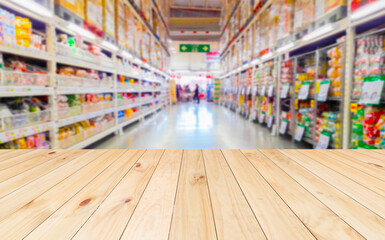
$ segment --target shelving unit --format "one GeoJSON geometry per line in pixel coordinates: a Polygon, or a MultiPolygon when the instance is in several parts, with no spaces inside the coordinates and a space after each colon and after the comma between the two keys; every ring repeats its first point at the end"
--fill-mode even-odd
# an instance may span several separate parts
{"type": "MultiPolygon", "coordinates": [[[[273,61],[274,65],[273,75],[276,76],[273,94],[274,104],[272,114],[274,118],[272,132],[281,136],[288,135],[294,140],[296,136],[297,125],[302,123],[297,118],[304,115],[306,109],[300,109],[301,102],[309,105],[306,110],[309,118],[306,134],[300,136],[300,140],[309,143],[315,148],[337,148],[368,147],[372,144],[358,144],[357,139],[352,141],[352,114],[356,111],[351,109],[359,108],[358,99],[353,97],[354,81],[354,66],[357,46],[359,46],[358,40],[364,36],[375,35],[385,31],[381,25],[385,19],[385,6],[378,7],[360,19],[356,19],[356,12],[364,8],[356,10],[352,9],[352,0],[349,0],[347,6],[338,6],[324,15],[317,17],[307,24],[295,30],[293,22],[284,25],[289,28],[288,33],[275,37],[270,35],[279,32],[274,24],[267,29],[267,24],[262,17],[277,5],[277,1],[261,1],[247,21],[222,36],[221,41],[222,83],[231,82],[231,84],[225,85],[221,92],[221,102],[237,112],[244,113],[245,104],[240,104],[239,99],[233,96],[238,94],[240,88],[245,89],[241,81],[229,81],[239,78],[246,69],[252,69],[254,81],[251,82],[252,99],[250,120],[266,124],[268,120],[265,113],[263,121],[261,116],[264,112],[260,109],[266,97],[262,90],[267,88],[260,84],[266,62],[273,61]],[[314,91],[301,100],[299,99],[300,91],[303,81],[299,81],[298,77],[304,67],[302,57],[313,54],[310,58],[313,62],[313,76],[310,83],[314,91]],[[290,59],[293,73],[288,80],[282,81],[286,73],[282,71],[286,67],[282,65],[290,59]],[[334,58],[328,57],[328,50],[337,47],[341,50],[341,56],[334,58]],[[322,133],[326,134],[330,131],[328,142],[318,141],[322,133]],[[319,88],[329,86],[326,96],[326,100],[319,96],[323,94],[319,88]],[[325,66],[331,69],[340,69],[332,74],[323,71],[325,66]],[[288,94],[282,97],[281,92],[285,87],[288,94]],[[339,66],[330,66],[330,62],[338,62],[339,66]],[[332,87],[338,89],[338,94],[332,91],[332,87]],[[334,125],[335,129],[330,129],[327,124],[334,125]],[[272,38],[266,40],[266,36],[272,38]]],[[[233,19],[235,15],[233,13],[225,25],[225,31],[233,19]]],[[[241,0],[235,6],[235,13],[238,6],[251,1],[241,0]]],[[[371,141],[373,146],[384,148],[385,146],[371,141]]],[[[294,16],[294,22],[296,12],[291,5],[294,16]]],[[[370,141],[361,139],[361,143],[370,141]]],[[[379,106],[383,107],[382,99],[379,106]]],[[[382,76],[378,72],[375,76],[382,76]]]]}
{"type": "MultiPolygon", "coordinates": [[[[16,44],[0,44],[0,53],[31,61],[39,61],[45,68],[47,81],[42,84],[26,83],[10,84],[4,74],[22,74],[20,73],[1,70],[0,91],[0,98],[44,96],[48,98],[50,117],[36,122],[30,117],[25,121],[25,125],[9,128],[9,119],[0,118],[0,144],[2,144],[39,133],[46,132],[50,141],[49,148],[83,148],[113,133],[120,134],[124,127],[149,115],[156,112],[169,103],[163,99],[169,95],[168,88],[168,74],[163,71],[169,67],[148,59],[144,59],[137,53],[131,51],[124,46],[111,42],[113,46],[104,44],[105,39],[90,35],[83,36],[69,26],[73,23],[60,18],[53,13],[54,5],[54,0],[48,0],[52,17],[44,17],[9,1],[0,0],[0,7],[18,16],[28,17],[32,23],[33,32],[44,37],[45,51],[20,46],[16,44]],[[114,120],[81,135],[77,134],[68,142],[59,141],[59,128],[104,115],[110,113],[114,120]],[[60,96],[69,95],[102,94],[111,93],[112,99],[107,103],[93,104],[63,109],[58,103],[60,96]],[[82,40],[85,44],[91,44],[100,49],[102,54],[98,57],[87,51],[63,45],[57,41],[63,33],[71,37],[82,40]],[[90,72],[96,72],[103,75],[105,79],[96,81],[92,78],[74,77],[67,75],[59,75],[58,71],[61,66],[68,66],[90,72]],[[118,97],[119,93],[136,93],[137,97],[135,103],[119,105],[118,97]],[[128,79],[135,78],[139,84],[135,89],[128,86],[123,88],[118,77],[122,75],[128,79]],[[119,112],[132,108],[137,108],[136,116],[127,117],[124,122],[118,122],[119,112]],[[61,118],[61,111],[66,113],[61,118]]],[[[140,9],[131,2],[124,0],[132,13],[137,16],[141,23],[146,26],[146,33],[151,34],[151,43],[160,45],[165,53],[164,58],[168,58],[167,43],[154,33],[151,25],[139,14],[140,9]]],[[[149,5],[152,10],[156,5],[155,0],[149,5]]],[[[27,79],[26,75],[11,79],[27,79]]],[[[158,7],[156,13],[160,14],[158,7]]]]}

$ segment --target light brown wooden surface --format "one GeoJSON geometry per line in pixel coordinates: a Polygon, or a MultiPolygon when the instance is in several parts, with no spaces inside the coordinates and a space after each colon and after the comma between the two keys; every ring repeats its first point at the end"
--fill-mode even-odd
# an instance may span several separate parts
{"type": "Polygon", "coordinates": [[[38,150],[34,151],[0,151],[0,239],[74,239],[78,240],[99,239],[138,239],[142,240],[185,239],[254,239],[385,239],[385,174],[384,169],[385,151],[273,150],[78,150],[38,150]]]}

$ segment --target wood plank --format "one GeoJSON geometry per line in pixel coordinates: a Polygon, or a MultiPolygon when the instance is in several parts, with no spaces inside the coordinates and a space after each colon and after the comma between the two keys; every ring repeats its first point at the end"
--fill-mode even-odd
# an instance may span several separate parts
{"type": "MultiPolygon", "coordinates": [[[[296,150],[280,150],[285,154],[315,175],[319,177],[352,198],[383,218],[385,218],[385,209],[383,205],[385,201],[385,197],[382,196],[353,181],[338,173],[333,170],[328,168],[309,157],[301,153],[296,150]]],[[[313,152],[314,155],[317,155],[317,152],[313,152]]]]}
{"type": "Polygon", "coordinates": [[[112,192],[89,219],[72,240],[89,239],[119,239],[122,234],[144,191],[155,170],[164,151],[162,150],[148,150],[139,160],[134,166],[136,167],[129,171],[127,175],[123,178],[121,182],[112,192]]]}
{"type": "Polygon", "coordinates": [[[385,159],[384,154],[385,156],[385,150],[378,150],[372,149],[374,150],[364,149],[357,149],[359,150],[354,150],[360,153],[368,156],[372,159],[375,158],[375,160],[379,160],[382,164],[381,164],[385,169],[385,159]]]}
{"type": "Polygon", "coordinates": [[[359,151],[362,151],[360,150],[356,150],[346,151],[336,150],[335,153],[353,160],[357,160],[367,164],[367,165],[371,165],[368,167],[379,169],[383,171],[385,171],[385,166],[384,162],[382,158],[383,158],[382,154],[380,154],[381,158],[375,155],[376,152],[372,151],[374,152],[370,155],[367,155],[359,151]]]}
{"type": "Polygon", "coordinates": [[[239,150],[222,150],[223,153],[248,202],[264,232],[268,240],[269,239],[315,239],[314,237],[305,226],[290,209],[280,197],[263,178],[256,170],[253,166],[239,150]]]}
{"type": "Polygon", "coordinates": [[[10,151],[4,150],[2,150],[0,151],[4,151],[4,153],[0,155],[0,162],[4,161],[16,156],[16,157],[29,152],[34,151],[32,150],[8,150],[10,151]]]}
{"type": "Polygon", "coordinates": [[[342,192],[327,183],[327,182],[316,176],[304,168],[287,156],[280,152],[275,150],[262,150],[263,154],[267,156],[274,163],[305,188],[342,219],[367,239],[382,239],[385,234],[385,220],[374,213],[362,205],[352,199],[342,192]]]}
{"type": "MultiPolygon", "coordinates": [[[[365,239],[322,203],[303,187],[270,160],[258,150],[244,150],[242,151],[251,163],[274,190],[312,233],[318,239],[365,239]]],[[[280,210],[276,213],[270,211],[276,207],[273,200],[268,202],[274,206],[265,205],[260,208],[259,212],[264,215],[263,218],[258,218],[268,238],[273,239],[270,235],[274,235],[276,230],[276,226],[280,225],[273,216],[279,216],[280,210]],[[270,229],[271,233],[266,230],[270,229]]],[[[226,158],[231,166],[229,154],[234,164],[240,164],[235,161],[239,162],[243,161],[243,157],[239,155],[238,151],[234,153],[224,150],[226,158]]],[[[285,217],[284,228],[292,228],[292,223],[285,217]]],[[[255,187],[265,194],[264,190],[256,185],[255,187]]],[[[278,239],[282,239],[281,236],[277,236],[278,239]]],[[[280,232],[278,235],[286,233],[280,232]]],[[[269,199],[262,196],[265,199],[269,199]]]]}
{"type": "Polygon", "coordinates": [[[361,161],[351,158],[347,155],[339,154],[336,151],[324,150],[321,152],[334,160],[345,164],[359,170],[372,176],[383,181],[385,181],[385,175],[383,171],[377,167],[370,164],[364,163],[366,162],[361,161]]]}
{"type": "MultiPolygon", "coordinates": [[[[10,215],[21,208],[26,206],[39,196],[73,174],[80,169],[89,164],[102,155],[107,154],[107,150],[100,150],[96,151],[90,151],[81,157],[76,159],[68,164],[62,166],[39,178],[35,181],[25,185],[8,195],[0,199],[0,206],[7,206],[7,208],[0,208],[0,221],[3,220],[10,215]]],[[[105,162],[100,163],[104,164],[105,162]]]]}
{"type": "Polygon", "coordinates": [[[248,239],[253,240],[266,238],[256,218],[229,167],[220,150],[203,150],[204,159],[210,196],[218,239],[220,240],[227,239],[231,240],[236,239],[248,239]]]}
{"type": "Polygon", "coordinates": [[[128,224],[121,238],[122,239],[137,240],[150,239],[164,240],[168,239],[174,205],[174,201],[176,192],[183,150],[166,150],[159,163],[141,199],[128,224]]]}
{"type": "MultiPolygon", "coordinates": [[[[69,151],[67,150],[37,150],[33,151],[30,151],[23,154],[20,154],[6,160],[0,162],[0,173],[3,174],[8,169],[12,167],[15,167],[20,164],[25,164],[23,165],[22,165],[21,169],[26,169],[27,167],[31,168],[37,165],[41,164],[41,161],[50,158],[58,156],[62,154],[66,151],[69,151]]],[[[2,180],[5,177],[1,178],[0,179],[0,183],[2,180]]]]}
{"type": "Polygon", "coordinates": [[[173,216],[170,234],[170,240],[188,239],[192,240],[207,239],[216,239],[216,233],[207,183],[207,177],[205,171],[202,152],[199,150],[185,150],[184,152],[179,180],[174,213],[173,216]]]}
{"type": "Polygon", "coordinates": [[[134,165],[145,151],[143,150],[130,150],[126,151],[122,150],[111,150],[108,152],[116,154],[114,156],[108,158],[117,158],[117,160],[115,161],[74,196],[34,230],[26,237],[24,238],[25,240],[38,239],[52,239],[61,240],[71,239],[81,227],[111,192],[134,165]]]}
{"type": "MultiPolygon", "coordinates": [[[[84,157],[78,158],[86,161],[86,157],[96,159],[74,173],[63,181],[59,183],[41,195],[33,199],[2,221],[0,223],[0,235],[5,237],[8,239],[22,239],[44,222],[48,218],[53,214],[64,204],[88,184],[96,177],[118,159],[123,153],[107,151],[99,152],[104,154],[95,155],[100,151],[93,151],[84,157]]],[[[67,171],[71,171],[70,169],[66,169],[67,171]]],[[[58,237],[57,235],[54,239],[58,237]]]]}
{"type": "Polygon", "coordinates": [[[5,181],[0,183],[0,198],[1,198],[10,193],[23,186],[24,185],[34,181],[40,177],[55,169],[56,168],[68,163],[77,158],[87,153],[87,151],[81,150],[76,150],[72,151],[67,151],[63,154],[56,157],[36,167],[26,171],[5,181]]]}
{"type": "MultiPolygon", "coordinates": [[[[344,164],[329,157],[330,156],[323,153],[327,151],[317,151],[317,154],[307,151],[303,151],[299,150],[302,154],[306,155],[327,167],[337,172],[353,181],[358,183],[371,190],[376,193],[385,197],[385,182],[379,179],[367,174],[366,173],[344,164]]],[[[385,174],[383,174],[384,180],[385,178],[385,174]]]]}

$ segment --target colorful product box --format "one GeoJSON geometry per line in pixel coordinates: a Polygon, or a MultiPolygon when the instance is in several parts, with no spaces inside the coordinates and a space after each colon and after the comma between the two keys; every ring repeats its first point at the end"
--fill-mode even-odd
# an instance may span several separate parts
{"type": "Polygon", "coordinates": [[[112,37],[115,37],[115,7],[114,5],[115,1],[113,0],[103,0],[103,30],[112,37]]]}
{"type": "Polygon", "coordinates": [[[83,19],[85,18],[85,0],[55,0],[55,4],[59,5],[69,10],[79,17],[83,19]]]}
{"type": "Polygon", "coordinates": [[[119,44],[125,46],[126,42],[125,25],[125,8],[124,1],[122,0],[115,0],[115,30],[116,38],[119,44]]]}
{"type": "Polygon", "coordinates": [[[103,0],[86,0],[85,17],[85,19],[88,23],[89,24],[93,25],[101,29],[101,28],[103,25],[103,18],[101,17],[103,14],[103,0]]]}

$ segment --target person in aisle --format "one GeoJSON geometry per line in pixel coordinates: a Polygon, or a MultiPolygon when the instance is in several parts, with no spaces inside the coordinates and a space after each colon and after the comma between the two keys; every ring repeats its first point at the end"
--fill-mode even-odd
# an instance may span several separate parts
{"type": "Polygon", "coordinates": [[[180,102],[181,100],[181,93],[182,89],[180,85],[178,83],[176,86],[176,91],[177,101],[180,102]]]}
{"type": "Polygon", "coordinates": [[[193,99],[195,101],[196,100],[198,104],[200,103],[199,92],[199,86],[200,85],[196,84],[196,89],[195,87],[193,99]]]}

